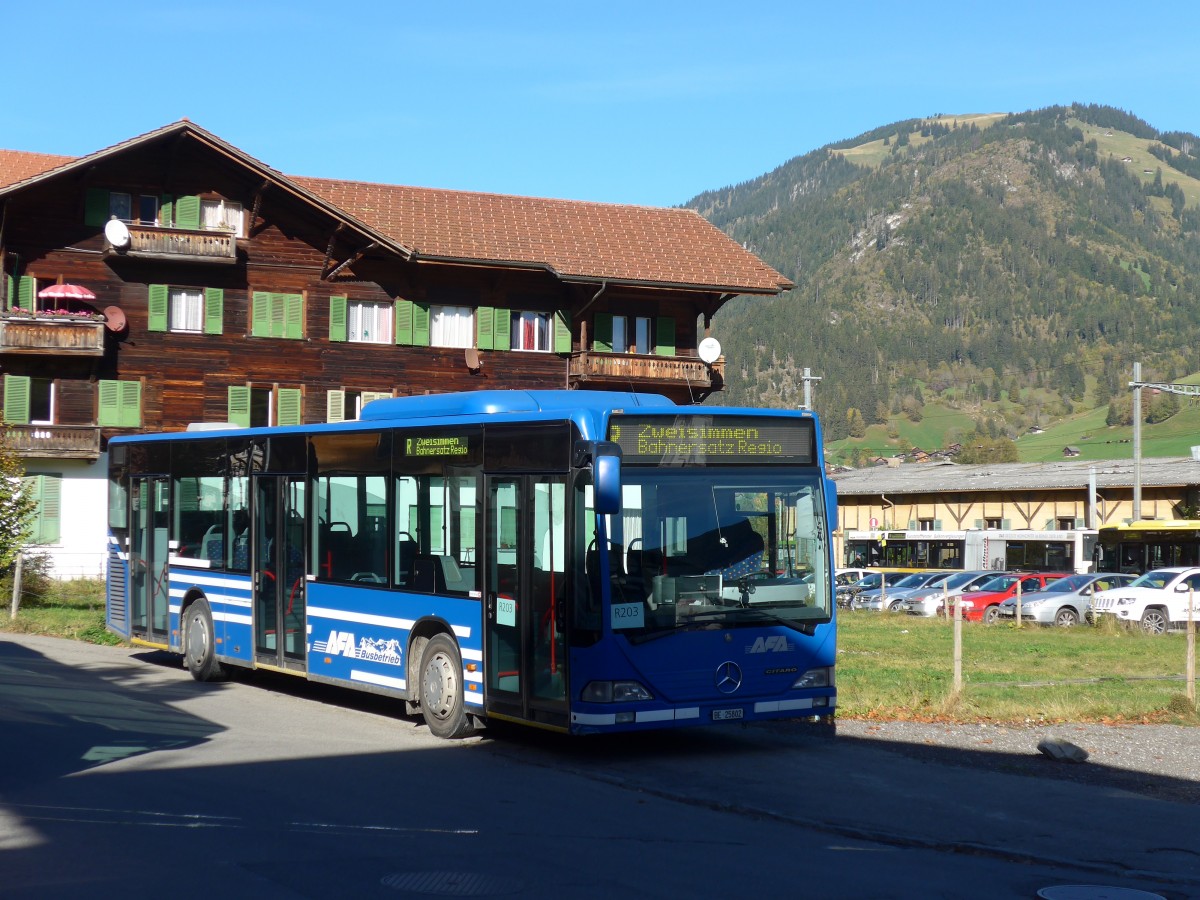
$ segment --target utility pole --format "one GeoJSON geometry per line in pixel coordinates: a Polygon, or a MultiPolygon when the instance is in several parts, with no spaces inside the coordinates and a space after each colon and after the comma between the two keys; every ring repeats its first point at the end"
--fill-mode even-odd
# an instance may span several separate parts
{"type": "Polygon", "coordinates": [[[801,408],[808,410],[812,410],[812,384],[821,381],[822,377],[811,375],[811,371],[809,367],[804,367],[802,376],[804,400],[803,404],[801,408]]]}
{"type": "Polygon", "coordinates": [[[1141,377],[1141,363],[1136,361],[1133,365],[1133,381],[1129,382],[1129,386],[1133,391],[1133,448],[1134,468],[1133,517],[1135,521],[1141,520],[1141,457],[1141,424],[1142,420],[1141,405],[1141,392],[1143,388],[1151,388],[1162,392],[1200,399],[1200,384],[1142,382],[1141,377]]]}

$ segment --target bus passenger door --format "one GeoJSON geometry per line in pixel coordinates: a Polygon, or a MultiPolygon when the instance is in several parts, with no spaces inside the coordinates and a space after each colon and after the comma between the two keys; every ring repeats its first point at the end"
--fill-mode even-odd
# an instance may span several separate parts
{"type": "Polygon", "coordinates": [[[485,605],[485,696],[487,709],[500,715],[567,727],[566,601],[565,516],[566,480],[558,477],[489,476],[487,490],[484,585],[485,605]]]}
{"type": "Polygon", "coordinates": [[[169,610],[168,525],[169,480],[165,475],[132,479],[131,488],[130,573],[131,582],[130,613],[131,636],[155,644],[168,645],[169,610]]]}
{"type": "Polygon", "coordinates": [[[306,630],[305,482],[303,476],[255,475],[252,545],[254,601],[253,606],[256,662],[264,665],[301,670],[305,668],[306,630]]]}

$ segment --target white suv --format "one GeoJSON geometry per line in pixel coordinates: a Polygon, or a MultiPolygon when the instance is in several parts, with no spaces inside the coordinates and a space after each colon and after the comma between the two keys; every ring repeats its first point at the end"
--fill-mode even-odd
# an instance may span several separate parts
{"type": "Polygon", "coordinates": [[[1137,623],[1148,633],[1161,634],[1173,626],[1181,626],[1187,621],[1189,597],[1195,595],[1193,616],[1200,622],[1200,567],[1176,567],[1151,570],[1126,586],[1094,593],[1091,602],[1091,610],[1094,617],[1113,616],[1116,621],[1128,624],[1137,623]]]}

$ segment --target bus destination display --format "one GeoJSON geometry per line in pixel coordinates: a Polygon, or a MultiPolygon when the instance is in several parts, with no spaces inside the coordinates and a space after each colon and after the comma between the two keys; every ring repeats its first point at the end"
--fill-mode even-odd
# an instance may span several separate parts
{"type": "Polygon", "coordinates": [[[469,455],[470,449],[467,437],[462,435],[448,436],[429,435],[429,436],[405,437],[405,455],[411,457],[464,457],[469,455]]]}
{"type": "Polygon", "coordinates": [[[810,420],[751,416],[706,416],[702,415],[660,416],[614,415],[609,424],[609,439],[621,446],[623,464],[676,466],[729,465],[812,465],[814,458],[814,427],[810,420]]]}

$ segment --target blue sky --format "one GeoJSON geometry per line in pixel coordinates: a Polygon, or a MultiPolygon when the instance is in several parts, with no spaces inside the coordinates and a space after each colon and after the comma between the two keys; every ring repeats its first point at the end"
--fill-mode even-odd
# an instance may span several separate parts
{"type": "Polygon", "coordinates": [[[1017,111],[1079,100],[1125,108],[1158,129],[1200,132],[1200,76],[1194,54],[1200,39],[1200,3],[1184,2],[874,2],[604,2],[314,2],[310,0],[46,1],[5,5],[6,88],[0,107],[0,148],[81,155],[186,117],[284,173],[489,192],[664,206],[763,174],[795,156],[893,121],[930,114],[1017,111]]]}

